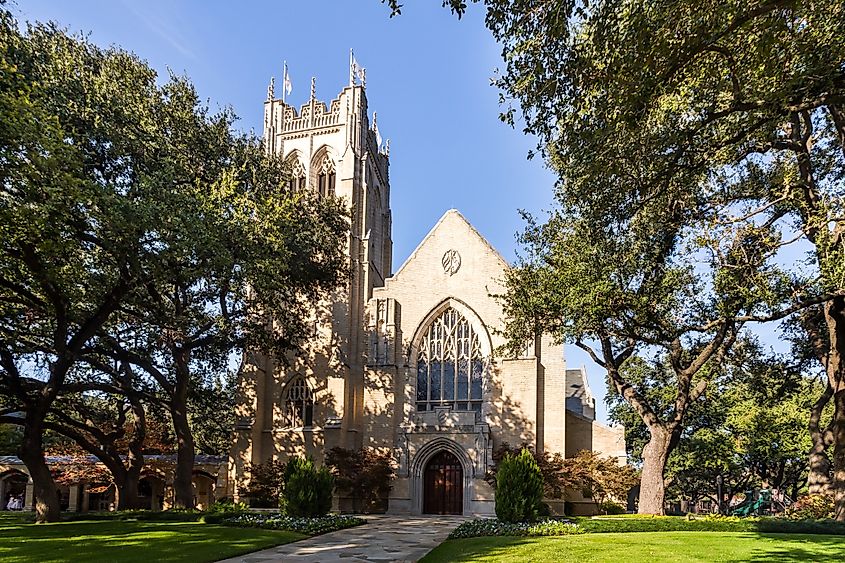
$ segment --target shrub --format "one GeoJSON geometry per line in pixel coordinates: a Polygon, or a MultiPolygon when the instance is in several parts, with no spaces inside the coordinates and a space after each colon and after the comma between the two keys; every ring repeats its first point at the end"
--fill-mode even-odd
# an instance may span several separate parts
{"type": "Polygon", "coordinates": [[[316,535],[343,529],[363,524],[365,520],[351,516],[330,515],[316,518],[298,518],[277,514],[267,514],[246,513],[239,515],[223,519],[222,524],[230,526],[245,527],[291,531],[309,535],[316,535]]]}
{"type": "Polygon", "coordinates": [[[207,511],[211,513],[234,514],[242,513],[248,511],[248,505],[243,502],[235,503],[229,498],[217,501],[210,505],[207,511]]]}
{"type": "Polygon", "coordinates": [[[626,513],[626,508],[622,505],[618,503],[611,501],[603,501],[600,506],[599,509],[602,514],[609,515],[618,515],[626,513]]]}
{"type": "Polygon", "coordinates": [[[251,498],[251,506],[265,508],[276,507],[279,503],[284,485],[284,478],[286,465],[283,461],[270,460],[264,463],[256,464],[250,464],[247,469],[250,478],[241,484],[243,496],[251,498]]]}
{"type": "Polygon", "coordinates": [[[508,523],[497,519],[483,518],[470,520],[462,523],[450,533],[449,539],[465,538],[485,536],[552,536],[576,534],[584,533],[582,529],[577,525],[565,519],[548,519],[533,523],[524,522],[508,523]]]}
{"type": "Polygon", "coordinates": [[[544,498],[559,499],[563,498],[565,490],[569,488],[576,488],[580,486],[577,473],[573,473],[567,466],[567,462],[560,453],[552,453],[548,452],[536,453],[530,445],[524,444],[520,447],[514,447],[507,443],[503,443],[494,450],[492,456],[493,466],[484,479],[495,489],[498,470],[501,461],[508,455],[516,455],[523,449],[529,449],[540,469],[543,480],[544,498]]]}
{"type": "Polygon", "coordinates": [[[333,477],[327,467],[316,468],[312,458],[293,457],[288,462],[284,474],[284,484],[280,506],[288,516],[301,517],[316,517],[326,515],[331,508],[333,484],[333,477]]]}
{"type": "Polygon", "coordinates": [[[391,488],[390,484],[394,474],[393,461],[391,454],[387,452],[382,453],[373,448],[364,448],[357,450],[335,447],[328,451],[326,457],[326,465],[330,467],[335,478],[335,488],[339,494],[348,495],[352,498],[352,511],[368,513],[374,511],[383,511],[386,506],[386,500],[391,488]]]}
{"type": "Polygon", "coordinates": [[[517,455],[507,454],[498,465],[495,500],[495,510],[499,520],[507,523],[535,521],[540,514],[543,492],[543,479],[539,466],[531,453],[528,449],[524,449],[517,455]]]}
{"type": "Polygon", "coordinates": [[[242,502],[235,503],[229,498],[223,500],[217,501],[210,506],[205,514],[200,519],[201,523],[215,524],[220,522],[227,518],[248,512],[248,507],[246,503],[242,502]]]}
{"type": "Polygon", "coordinates": [[[784,516],[791,519],[825,519],[834,517],[834,499],[832,495],[822,494],[805,495],[800,498],[784,512],[784,516]]]}

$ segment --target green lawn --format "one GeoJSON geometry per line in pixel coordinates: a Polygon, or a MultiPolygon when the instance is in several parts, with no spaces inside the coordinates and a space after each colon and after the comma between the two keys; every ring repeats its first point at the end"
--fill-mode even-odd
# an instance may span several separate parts
{"type": "Polygon", "coordinates": [[[219,526],[192,521],[157,522],[153,521],[79,521],[37,525],[25,523],[20,514],[0,514],[0,561],[5,563],[56,562],[124,562],[155,563],[160,561],[175,562],[203,562],[212,561],[298,540],[306,536],[292,532],[219,526]]]}
{"type": "Polygon", "coordinates": [[[446,541],[423,559],[423,563],[473,561],[542,562],[622,562],[626,563],[689,562],[792,561],[845,561],[845,537],[832,535],[788,534],[768,534],[752,532],[642,532],[638,533],[596,533],[556,537],[517,538],[513,537],[481,537],[446,541]]]}

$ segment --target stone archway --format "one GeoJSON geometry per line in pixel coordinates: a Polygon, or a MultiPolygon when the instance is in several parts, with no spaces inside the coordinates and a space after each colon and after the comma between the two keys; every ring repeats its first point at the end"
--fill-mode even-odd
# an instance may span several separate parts
{"type": "MultiPolygon", "coordinates": [[[[454,441],[441,436],[429,441],[421,447],[413,458],[409,472],[411,493],[411,513],[416,514],[426,513],[425,493],[432,490],[431,486],[426,488],[426,478],[437,479],[437,472],[442,480],[449,480],[448,490],[441,489],[440,494],[445,494],[444,502],[451,502],[449,514],[465,514],[470,512],[470,501],[473,497],[473,465],[465,449],[454,441]]],[[[448,486],[442,483],[442,487],[448,486]]]]}
{"type": "Polygon", "coordinates": [[[12,503],[16,510],[24,509],[27,485],[29,482],[29,477],[26,473],[16,470],[10,470],[0,475],[0,510],[7,510],[9,506],[9,501],[13,499],[17,499],[17,503],[12,503]]]}
{"type": "Polygon", "coordinates": [[[425,467],[423,474],[423,514],[463,514],[463,494],[464,490],[463,469],[457,458],[447,450],[443,450],[431,457],[425,467]]]}

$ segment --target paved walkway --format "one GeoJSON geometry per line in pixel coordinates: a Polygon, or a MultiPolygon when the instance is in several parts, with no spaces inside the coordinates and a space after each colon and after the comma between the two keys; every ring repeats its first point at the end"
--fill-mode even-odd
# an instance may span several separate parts
{"type": "Polygon", "coordinates": [[[416,562],[447,538],[448,533],[467,518],[440,516],[369,516],[367,524],[330,533],[229,559],[219,563],[249,563],[294,562],[320,563],[395,562],[416,562]]]}

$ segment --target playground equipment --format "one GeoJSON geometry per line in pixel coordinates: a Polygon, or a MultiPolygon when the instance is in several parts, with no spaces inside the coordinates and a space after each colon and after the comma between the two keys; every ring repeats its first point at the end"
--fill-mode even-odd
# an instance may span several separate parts
{"type": "Polygon", "coordinates": [[[767,510],[771,511],[772,507],[772,491],[769,489],[761,489],[757,491],[751,490],[746,492],[746,499],[735,507],[731,514],[737,516],[745,517],[753,515],[760,515],[767,510]]]}

